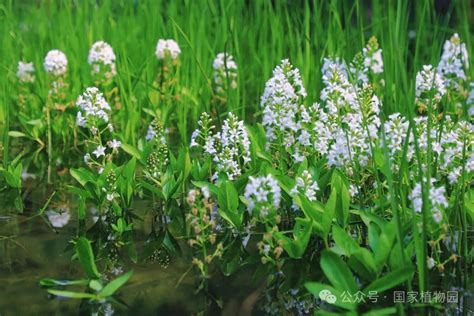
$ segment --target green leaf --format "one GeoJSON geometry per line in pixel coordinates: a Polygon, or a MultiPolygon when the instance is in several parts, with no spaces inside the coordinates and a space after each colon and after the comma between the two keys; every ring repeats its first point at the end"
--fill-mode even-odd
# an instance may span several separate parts
{"type": "Polygon", "coordinates": [[[214,184],[208,182],[202,181],[191,181],[191,183],[195,186],[199,188],[207,187],[210,191],[216,195],[220,194],[219,193],[219,187],[218,187],[214,184]]]}
{"type": "Polygon", "coordinates": [[[237,192],[234,186],[231,181],[226,181],[220,186],[218,194],[218,201],[219,207],[218,209],[221,216],[232,225],[237,228],[240,228],[242,224],[242,218],[243,214],[238,212],[239,201],[239,197],[237,192]]]}
{"type": "Polygon", "coordinates": [[[377,270],[374,259],[372,253],[368,249],[364,248],[360,248],[355,252],[353,253],[348,262],[350,267],[363,279],[370,282],[374,280],[377,276],[377,270]]]}
{"type": "Polygon", "coordinates": [[[85,220],[86,216],[86,207],[85,198],[81,196],[79,196],[78,207],[78,219],[81,220],[85,220]]]}
{"type": "Polygon", "coordinates": [[[283,241],[283,247],[288,254],[291,258],[298,259],[302,257],[305,251],[308,244],[312,229],[312,223],[310,219],[296,218],[296,222],[293,231],[293,239],[287,237],[282,233],[276,233],[275,236],[279,239],[283,241]]]}
{"type": "Polygon", "coordinates": [[[322,252],[322,254],[320,263],[321,267],[327,278],[335,288],[341,291],[348,291],[351,293],[355,293],[358,289],[353,276],[350,270],[347,266],[345,262],[336,254],[328,250],[322,252]]]}
{"type": "Polygon", "coordinates": [[[127,180],[131,180],[134,178],[135,174],[136,163],[136,159],[134,156],[133,158],[129,160],[123,168],[122,173],[122,174],[127,180]]]}
{"type": "Polygon", "coordinates": [[[120,148],[130,155],[138,160],[142,159],[141,158],[140,152],[134,147],[128,144],[122,144],[120,148]]]}
{"type": "Polygon", "coordinates": [[[40,280],[40,285],[46,287],[59,286],[78,285],[86,285],[90,282],[88,279],[72,280],[60,280],[45,278],[40,280]]]}
{"type": "Polygon", "coordinates": [[[334,172],[331,181],[331,190],[337,192],[337,195],[335,204],[334,209],[338,223],[343,227],[347,227],[349,216],[349,203],[350,199],[347,187],[343,179],[343,175],[338,172],[334,172]]]}
{"type": "Polygon", "coordinates": [[[330,196],[325,206],[325,211],[322,216],[322,225],[324,238],[326,238],[328,235],[331,229],[332,222],[336,212],[337,200],[338,196],[337,191],[333,188],[331,191],[330,196]]]}
{"type": "Polygon", "coordinates": [[[349,257],[360,249],[360,247],[357,242],[352,239],[345,230],[336,225],[334,225],[332,229],[333,238],[336,244],[343,252],[345,256],[349,257]]]}
{"type": "Polygon", "coordinates": [[[96,295],[89,293],[80,292],[64,291],[60,290],[48,289],[48,291],[49,293],[59,297],[71,298],[78,299],[96,299],[97,297],[96,295]]]}
{"type": "Polygon", "coordinates": [[[98,296],[103,297],[103,298],[108,297],[112,295],[122,286],[131,278],[133,274],[133,270],[132,270],[128,272],[115,279],[109,283],[103,288],[101,292],[98,293],[98,296]]]}
{"type": "Polygon", "coordinates": [[[93,180],[95,180],[91,172],[83,168],[78,168],[80,169],[70,169],[70,173],[72,177],[76,179],[82,186],[84,186],[89,182],[94,183],[95,181],[93,180]]]}
{"type": "Polygon", "coordinates": [[[97,292],[101,290],[102,290],[103,286],[102,285],[100,281],[99,283],[99,280],[94,279],[89,282],[89,287],[93,290],[97,292]]]}
{"type": "Polygon", "coordinates": [[[9,131],[8,134],[11,137],[17,138],[22,137],[27,137],[27,135],[22,132],[18,131],[9,131]]]}
{"type": "Polygon", "coordinates": [[[94,255],[92,250],[91,243],[86,237],[80,237],[76,243],[76,252],[80,263],[84,271],[85,271],[89,278],[93,279],[97,279],[101,276],[97,269],[95,262],[94,255]]]}
{"type": "Polygon", "coordinates": [[[414,271],[413,267],[410,265],[401,268],[393,271],[378,279],[370,284],[364,289],[364,293],[367,294],[371,291],[375,291],[379,293],[383,292],[411,279],[414,271]]]}

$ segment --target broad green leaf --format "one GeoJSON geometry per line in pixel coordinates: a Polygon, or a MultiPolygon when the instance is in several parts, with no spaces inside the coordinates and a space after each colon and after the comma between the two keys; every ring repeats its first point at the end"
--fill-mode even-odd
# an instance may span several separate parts
{"type": "Polygon", "coordinates": [[[192,184],[197,187],[200,188],[206,187],[213,193],[217,196],[219,192],[219,187],[218,187],[214,184],[208,182],[202,181],[191,181],[192,184]]]}
{"type": "Polygon", "coordinates": [[[49,293],[59,297],[69,298],[80,299],[96,299],[97,297],[96,295],[89,293],[79,292],[65,291],[52,289],[48,289],[49,293]]]}
{"type": "Polygon", "coordinates": [[[134,147],[128,144],[122,144],[120,148],[130,155],[138,160],[142,159],[141,158],[140,152],[134,147]]]}
{"type": "Polygon", "coordinates": [[[275,236],[279,239],[283,241],[283,247],[288,254],[292,258],[297,259],[302,257],[305,251],[308,244],[311,233],[312,227],[312,223],[310,219],[297,218],[293,231],[293,239],[286,236],[282,233],[276,233],[275,236]]]}
{"type": "Polygon", "coordinates": [[[367,294],[371,291],[375,291],[379,293],[383,292],[411,279],[413,275],[414,269],[410,264],[406,266],[401,268],[390,272],[382,277],[378,279],[370,284],[364,289],[364,293],[367,294]]]}
{"type": "Polygon", "coordinates": [[[134,178],[135,174],[136,162],[136,158],[134,157],[128,161],[124,167],[123,166],[122,173],[123,175],[126,179],[131,180],[134,178]]]}
{"type": "Polygon", "coordinates": [[[348,291],[351,293],[355,293],[358,289],[353,276],[350,270],[344,261],[336,254],[328,250],[324,250],[322,254],[320,264],[322,269],[324,273],[327,278],[335,288],[341,291],[348,291]]]}
{"type": "Polygon", "coordinates": [[[89,281],[88,279],[72,280],[61,280],[45,278],[40,280],[40,285],[46,287],[58,286],[77,285],[86,285],[90,282],[89,281]]]}
{"type": "Polygon", "coordinates": [[[19,131],[9,131],[8,134],[11,137],[17,138],[22,137],[26,137],[28,136],[24,133],[19,131]]]}
{"type": "Polygon", "coordinates": [[[322,220],[322,225],[324,237],[325,238],[327,237],[331,229],[331,227],[334,217],[336,213],[337,200],[338,196],[336,189],[332,189],[330,195],[330,196],[325,206],[325,212],[323,213],[322,220]]]}
{"type": "Polygon", "coordinates": [[[334,172],[331,181],[331,191],[337,191],[337,196],[336,200],[335,209],[336,218],[340,226],[344,227],[348,224],[349,214],[349,199],[350,201],[348,190],[346,185],[342,177],[344,177],[338,172],[334,172]]]}
{"type": "Polygon", "coordinates": [[[86,237],[80,237],[76,243],[76,252],[80,263],[82,267],[90,279],[97,279],[101,276],[97,269],[95,262],[94,255],[92,250],[91,243],[86,237]]]}
{"type": "Polygon", "coordinates": [[[360,249],[360,247],[357,242],[352,239],[345,230],[334,224],[332,230],[333,238],[337,246],[343,251],[344,255],[348,257],[360,249]]]}
{"type": "Polygon", "coordinates": [[[87,182],[94,182],[94,179],[91,173],[87,170],[83,168],[78,168],[80,169],[70,169],[70,173],[72,177],[73,177],[83,186],[85,186],[87,182]]]}
{"type": "Polygon", "coordinates": [[[237,192],[234,186],[231,181],[226,181],[220,186],[218,194],[219,212],[222,217],[232,225],[238,229],[242,224],[242,214],[238,212],[239,201],[239,197],[237,192]]]}
{"type": "Polygon", "coordinates": [[[97,292],[101,290],[102,290],[103,286],[99,280],[93,279],[94,280],[90,280],[89,285],[89,287],[93,290],[97,292]]]}
{"type": "Polygon", "coordinates": [[[123,285],[131,278],[133,274],[133,270],[132,270],[128,272],[115,279],[106,285],[98,294],[98,296],[103,297],[107,297],[112,295],[123,285]]]}
{"type": "Polygon", "coordinates": [[[374,280],[377,276],[377,270],[375,262],[372,253],[368,249],[364,248],[360,248],[353,253],[349,259],[348,263],[351,268],[363,279],[370,282],[374,280]]]}

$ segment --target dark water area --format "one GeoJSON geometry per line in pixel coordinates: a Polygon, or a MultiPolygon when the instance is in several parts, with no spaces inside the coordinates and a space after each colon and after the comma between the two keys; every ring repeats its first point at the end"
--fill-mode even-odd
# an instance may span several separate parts
{"type": "MultiPolygon", "coordinates": [[[[52,228],[45,219],[30,212],[24,212],[29,215],[0,215],[0,316],[37,315],[190,315],[203,310],[205,302],[214,299],[210,289],[206,295],[203,291],[196,291],[199,281],[192,268],[192,257],[188,254],[171,257],[169,265],[164,266],[157,261],[141,260],[136,263],[128,262],[123,265],[123,273],[133,269],[135,275],[113,296],[124,305],[94,304],[75,299],[58,298],[48,294],[47,290],[39,285],[42,278],[69,280],[86,278],[77,260],[72,260],[73,253],[69,243],[76,235],[77,222],[73,217],[64,228],[52,228]]],[[[254,293],[256,286],[252,285],[252,272],[243,270],[237,278],[227,278],[221,275],[212,280],[208,286],[224,300],[211,303],[207,312],[211,315],[237,315],[246,298],[254,293]]],[[[141,233],[136,243],[143,246],[149,227],[146,213],[143,218],[134,223],[135,230],[141,233]]],[[[86,286],[59,288],[65,290],[84,291],[86,286]]],[[[260,314],[259,310],[253,310],[254,315],[260,314]]]]}
{"type": "MultiPolygon", "coordinates": [[[[85,311],[94,310],[95,306],[86,306],[79,300],[59,299],[53,298],[38,284],[42,278],[65,279],[75,279],[84,278],[84,274],[81,270],[77,261],[71,261],[72,251],[67,248],[70,241],[74,235],[74,221],[63,227],[54,232],[41,217],[29,218],[22,215],[11,215],[9,216],[0,216],[0,316],[35,315],[63,315],[92,314],[85,311]]],[[[124,267],[124,271],[134,269],[134,275],[129,281],[119,292],[117,298],[124,302],[129,308],[116,310],[114,315],[139,313],[139,315],[168,314],[167,311],[173,311],[171,315],[188,315],[200,304],[201,296],[195,294],[194,282],[192,273],[183,274],[189,269],[190,263],[174,259],[166,268],[155,262],[131,264],[124,267]]]]}

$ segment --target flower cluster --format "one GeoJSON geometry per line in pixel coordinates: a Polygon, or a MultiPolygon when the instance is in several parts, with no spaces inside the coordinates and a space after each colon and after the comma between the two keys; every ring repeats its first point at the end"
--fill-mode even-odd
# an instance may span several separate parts
{"type": "Polygon", "coordinates": [[[171,39],[159,39],[157,43],[156,49],[155,53],[158,60],[162,60],[166,58],[167,56],[171,58],[172,60],[176,60],[179,56],[181,52],[180,48],[176,41],[175,41],[171,39]]]}
{"type": "Polygon", "coordinates": [[[230,180],[233,180],[242,174],[242,168],[251,162],[250,153],[250,143],[248,133],[244,125],[243,121],[239,121],[235,114],[229,113],[228,118],[224,121],[220,132],[214,133],[213,134],[210,117],[207,113],[203,113],[198,123],[200,128],[192,133],[191,147],[201,147],[205,153],[211,156],[216,166],[216,173],[213,175],[215,180],[220,172],[225,173],[230,180]]]}
{"type": "Polygon", "coordinates": [[[380,48],[376,37],[372,36],[369,40],[367,46],[363,49],[362,53],[364,60],[364,66],[366,67],[375,74],[379,74],[383,72],[383,68],[382,49],[380,48]]]}
{"type": "Polygon", "coordinates": [[[266,218],[271,214],[275,215],[280,205],[281,193],[280,186],[270,173],[269,175],[260,177],[249,177],[249,181],[245,189],[244,196],[248,203],[248,212],[253,215],[254,213],[262,218],[266,218]]]}
{"type": "Polygon", "coordinates": [[[147,177],[156,179],[160,178],[164,170],[167,166],[169,161],[169,152],[165,137],[165,132],[162,126],[157,119],[153,120],[148,129],[146,137],[151,147],[151,151],[147,157],[147,163],[145,172],[147,177]]]}
{"type": "Polygon", "coordinates": [[[430,65],[424,65],[422,70],[417,73],[416,78],[416,96],[418,107],[419,112],[425,112],[429,103],[434,108],[436,108],[438,103],[446,92],[446,87],[443,79],[441,75],[435,71],[435,69],[430,65]]]}
{"type": "Polygon", "coordinates": [[[92,67],[92,74],[94,75],[103,74],[106,80],[110,79],[116,75],[116,67],[115,63],[116,57],[114,52],[111,46],[107,43],[103,41],[96,41],[92,46],[89,52],[88,58],[88,62],[92,67]]]}
{"type": "Polygon", "coordinates": [[[217,95],[225,99],[225,95],[228,89],[237,89],[237,65],[234,60],[232,55],[228,55],[227,53],[219,53],[216,57],[213,62],[214,76],[214,89],[217,95]]]}
{"type": "Polygon", "coordinates": [[[282,245],[283,241],[275,238],[275,234],[279,231],[278,225],[281,221],[281,216],[279,211],[281,198],[281,190],[278,183],[270,173],[266,176],[256,177],[250,177],[245,189],[244,196],[248,204],[247,210],[250,216],[249,229],[256,226],[260,223],[264,224],[265,230],[262,239],[257,245],[261,258],[262,263],[270,262],[276,265],[283,251],[282,245]]]}
{"type": "MultiPolygon", "coordinates": [[[[453,122],[448,115],[443,124],[439,124],[437,117],[418,117],[413,120],[415,124],[414,128],[418,136],[418,146],[420,153],[421,165],[424,172],[427,168],[428,143],[431,142],[431,152],[437,162],[436,167],[436,172],[443,176],[447,177],[450,184],[454,184],[458,182],[464,165],[464,170],[469,176],[474,170],[474,155],[471,153],[474,145],[474,125],[465,121],[453,122]],[[428,136],[428,120],[431,120],[431,126],[430,133],[428,136]]],[[[408,134],[409,123],[400,113],[393,113],[384,124],[385,139],[392,165],[392,170],[398,170],[402,162],[413,164],[415,157],[415,144],[413,132],[408,134]]]]}
{"type": "Polygon", "coordinates": [[[463,81],[467,80],[466,71],[469,67],[468,54],[465,44],[461,42],[460,36],[456,33],[448,40],[444,44],[442,56],[437,68],[438,73],[443,77],[447,85],[451,87],[456,88],[459,83],[459,81],[463,81]]]}
{"type": "Polygon", "coordinates": [[[474,143],[474,125],[465,121],[454,123],[448,120],[445,127],[446,130],[442,133],[438,132],[441,136],[439,142],[435,144],[434,151],[438,154],[439,162],[438,168],[439,168],[443,175],[446,175],[450,184],[456,184],[461,176],[463,167],[466,174],[471,174],[474,170],[474,155],[473,151],[474,143]]]}
{"type": "Polygon", "coordinates": [[[356,85],[361,86],[370,83],[374,85],[384,85],[384,82],[380,75],[383,73],[383,68],[382,49],[380,48],[376,37],[372,36],[369,40],[367,44],[362,50],[362,51],[356,54],[349,66],[349,69],[352,76],[352,79],[356,85]]]}
{"type": "Polygon", "coordinates": [[[282,60],[281,64],[274,69],[272,78],[267,81],[264,92],[261,98],[260,104],[263,109],[263,119],[262,123],[266,130],[266,135],[267,139],[270,143],[283,144],[287,153],[291,155],[295,161],[300,162],[311,152],[311,145],[310,132],[307,125],[312,121],[311,112],[304,104],[304,100],[306,96],[306,92],[298,69],[293,67],[288,60],[282,60]]]}
{"type": "MultiPolygon", "coordinates": [[[[431,207],[432,215],[436,223],[440,223],[443,218],[443,214],[444,210],[448,207],[448,203],[445,196],[446,190],[444,186],[435,187],[436,179],[432,178],[430,179],[429,194],[429,201],[425,201],[430,203],[431,207]]],[[[417,183],[411,193],[409,197],[412,203],[414,211],[421,214],[423,205],[423,198],[422,187],[421,183],[417,183]]]]}
{"type": "Polygon", "coordinates": [[[337,71],[347,77],[348,76],[348,72],[347,67],[343,60],[341,58],[337,57],[325,57],[323,60],[323,64],[321,68],[321,72],[323,76],[323,77],[327,75],[330,68],[336,68],[337,71]]]}
{"type": "Polygon", "coordinates": [[[222,243],[217,243],[217,236],[216,232],[217,228],[217,223],[215,217],[215,204],[212,200],[208,189],[205,186],[204,188],[198,189],[198,188],[190,190],[187,197],[187,201],[191,209],[190,213],[186,214],[186,219],[192,229],[194,237],[188,241],[192,247],[199,248],[204,257],[202,259],[195,257],[193,258],[193,262],[198,268],[203,276],[207,277],[208,270],[207,266],[217,257],[221,257],[223,252],[223,247],[222,243]]]}
{"type": "Polygon", "coordinates": [[[319,191],[319,187],[316,181],[313,180],[312,176],[308,170],[304,170],[300,176],[296,178],[296,183],[291,192],[293,194],[298,194],[298,193],[302,194],[310,201],[316,201],[316,192],[319,191]]]}
{"type": "Polygon", "coordinates": [[[105,123],[109,123],[109,116],[108,114],[111,110],[110,106],[98,88],[94,87],[88,87],[84,93],[79,96],[76,102],[76,106],[80,108],[80,111],[78,111],[76,119],[76,124],[81,127],[87,127],[91,130],[93,134],[96,134],[98,127],[105,123]]]}
{"type": "Polygon", "coordinates": [[[47,53],[47,54],[44,61],[44,68],[47,73],[53,76],[61,76],[65,75],[67,71],[68,61],[66,55],[62,52],[58,50],[52,50],[47,53]]]}
{"type": "Polygon", "coordinates": [[[366,167],[372,154],[372,148],[378,137],[378,130],[380,125],[379,112],[380,102],[370,86],[366,85],[357,90],[336,67],[330,67],[327,76],[322,77],[326,86],[321,93],[321,98],[325,103],[326,111],[318,108],[319,118],[315,128],[316,140],[323,139],[316,147],[319,154],[323,155],[327,154],[328,166],[345,167],[349,175],[353,173],[354,161],[361,167],[366,167]]]}
{"type": "Polygon", "coordinates": [[[88,153],[84,156],[84,162],[91,167],[96,166],[101,173],[104,167],[104,162],[110,160],[113,154],[117,153],[119,148],[121,147],[121,142],[116,139],[109,139],[107,142],[103,134],[106,133],[114,133],[113,125],[109,121],[109,116],[108,112],[111,110],[109,105],[97,87],[89,87],[83,94],[79,96],[76,102],[76,105],[79,109],[76,119],[76,125],[80,127],[87,128],[90,132],[91,139],[87,141],[93,147],[92,154],[88,153]]]}
{"type": "MultiPolygon", "coordinates": [[[[393,171],[397,171],[403,157],[403,152],[404,144],[408,135],[409,122],[399,113],[394,113],[389,116],[388,120],[384,123],[385,143],[381,143],[382,146],[386,145],[388,149],[389,158],[390,158],[393,171]]],[[[413,156],[413,146],[408,146],[406,156],[410,161],[413,156]]],[[[413,142],[413,134],[410,134],[410,139],[409,143],[412,144],[413,142]]]]}
{"type": "Polygon", "coordinates": [[[20,61],[18,64],[17,74],[16,72],[17,77],[21,83],[31,83],[35,81],[34,70],[35,72],[34,67],[32,62],[24,62],[20,61]]]}

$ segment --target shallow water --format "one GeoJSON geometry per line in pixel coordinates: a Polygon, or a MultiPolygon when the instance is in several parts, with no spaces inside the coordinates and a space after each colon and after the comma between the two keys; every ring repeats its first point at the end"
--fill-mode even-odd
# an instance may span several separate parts
{"type": "MultiPolygon", "coordinates": [[[[71,263],[71,251],[67,251],[68,242],[74,235],[74,223],[69,223],[66,227],[59,229],[55,232],[39,217],[31,219],[20,215],[0,216],[0,282],[2,290],[0,297],[0,315],[5,316],[16,315],[47,315],[82,314],[79,300],[52,299],[45,290],[38,285],[41,278],[69,279],[80,278],[84,276],[76,262],[71,263]]],[[[194,294],[194,285],[191,272],[182,279],[178,290],[174,287],[188,268],[185,262],[178,262],[174,259],[168,267],[164,268],[157,263],[133,264],[124,268],[125,271],[133,268],[135,276],[120,290],[118,298],[129,306],[129,310],[117,310],[115,314],[126,314],[137,312],[142,315],[159,313],[168,310],[173,310],[173,315],[190,314],[200,303],[201,297],[194,294]]]]}
{"type": "MultiPolygon", "coordinates": [[[[53,298],[38,284],[42,278],[65,279],[79,279],[85,277],[77,261],[71,261],[72,252],[68,248],[69,242],[75,235],[76,223],[73,218],[65,227],[53,229],[40,216],[31,216],[19,215],[0,216],[0,282],[1,286],[0,316],[35,315],[89,315],[99,307],[77,300],[53,298]]],[[[123,267],[124,272],[134,269],[134,276],[114,296],[128,307],[114,306],[114,315],[189,315],[203,310],[205,302],[213,294],[205,295],[202,291],[196,294],[197,280],[191,268],[191,260],[186,254],[182,257],[172,257],[169,266],[164,267],[157,262],[128,263],[123,267]]],[[[223,298],[222,302],[211,304],[208,313],[212,315],[236,315],[243,302],[259,286],[252,286],[252,273],[244,271],[236,278],[227,278],[221,275],[210,281],[211,292],[217,293],[223,298]],[[225,312],[219,311],[221,307],[225,312]],[[217,304],[222,305],[218,309],[217,304]]],[[[142,245],[149,228],[149,216],[143,214],[143,221],[135,222],[135,229],[139,232],[137,243],[142,245]]],[[[84,288],[66,288],[79,291],[84,288]]],[[[260,314],[254,308],[253,314],[260,314]]]]}

